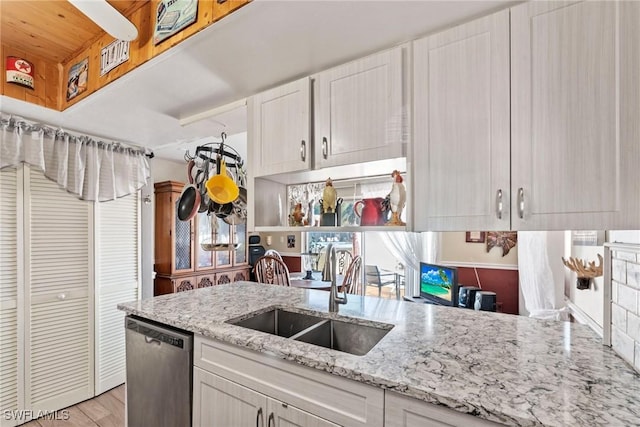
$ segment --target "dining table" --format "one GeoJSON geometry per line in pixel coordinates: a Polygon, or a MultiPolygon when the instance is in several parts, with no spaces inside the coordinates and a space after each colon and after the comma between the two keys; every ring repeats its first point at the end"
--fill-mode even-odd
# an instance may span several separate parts
{"type": "MultiPolygon", "coordinates": [[[[304,279],[302,276],[298,277],[292,276],[290,279],[290,286],[299,288],[319,290],[324,290],[329,291],[331,288],[331,281],[322,281],[321,278],[308,279],[304,279]]],[[[343,275],[337,275],[336,282],[339,288],[342,285],[343,275]]]]}

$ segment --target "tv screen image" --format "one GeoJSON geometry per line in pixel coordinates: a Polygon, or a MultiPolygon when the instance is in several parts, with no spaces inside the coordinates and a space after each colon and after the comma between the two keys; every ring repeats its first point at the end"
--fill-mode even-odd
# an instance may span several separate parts
{"type": "Polygon", "coordinates": [[[440,304],[457,306],[458,283],[457,282],[457,269],[454,267],[448,267],[434,264],[420,263],[420,296],[430,301],[440,304]]]}

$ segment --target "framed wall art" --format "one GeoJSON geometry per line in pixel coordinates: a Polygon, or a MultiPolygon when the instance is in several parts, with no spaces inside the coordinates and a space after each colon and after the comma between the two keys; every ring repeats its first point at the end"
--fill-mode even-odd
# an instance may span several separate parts
{"type": "Polygon", "coordinates": [[[502,255],[503,257],[507,255],[511,249],[517,245],[517,232],[506,231],[498,232],[493,231],[489,231],[487,236],[486,245],[486,251],[489,252],[492,248],[497,247],[502,249],[502,255]]]}
{"type": "Polygon", "coordinates": [[[26,60],[18,57],[8,56],[6,59],[6,82],[13,83],[33,89],[34,87],[34,69],[33,64],[26,60]]]}
{"type": "Polygon", "coordinates": [[[67,84],[67,94],[66,99],[69,101],[87,90],[88,72],[88,57],[83,60],[73,65],[69,70],[67,84]]]}
{"type": "Polygon", "coordinates": [[[154,35],[153,39],[155,45],[175,34],[193,23],[197,21],[197,14],[198,0],[159,0],[155,15],[154,35]]]}
{"type": "Polygon", "coordinates": [[[484,243],[486,239],[486,232],[466,232],[466,234],[465,241],[469,243],[484,243]]]}

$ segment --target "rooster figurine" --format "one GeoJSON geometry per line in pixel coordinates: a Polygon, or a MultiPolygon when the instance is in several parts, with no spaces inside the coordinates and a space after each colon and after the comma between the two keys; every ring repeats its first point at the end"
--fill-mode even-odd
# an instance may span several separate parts
{"type": "Polygon", "coordinates": [[[406,190],[403,183],[403,179],[398,170],[394,170],[391,175],[394,180],[390,194],[388,195],[389,203],[391,208],[392,216],[390,220],[385,225],[400,225],[402,226],[407,225],[400,219],[406,202],[406,190]]]}
{"type": "Polygon", "coordinates": [[[326,185],[323,191],[322,198],[322,209],[324,213],[334,213],[336,209],[337,199],[337,194],[336,190],[333,186],[331,178],[326,179],[326,185]]]}

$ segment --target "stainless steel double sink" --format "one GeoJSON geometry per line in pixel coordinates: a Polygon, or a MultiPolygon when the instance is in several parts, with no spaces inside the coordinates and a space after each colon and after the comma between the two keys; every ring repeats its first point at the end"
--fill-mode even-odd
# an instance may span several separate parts
{"type": "Polygon", "coordinates": [[[326,318],[310,314],[295,312],[280,308],[274,308],[268,311],[255,313],[241,319],[228,321],[228,323],[263,332],[355,355],[365,355],[394,327],[390,324],[376,323],[376,326],[362,324],[352,319],[339,320],[326,318]]]}

